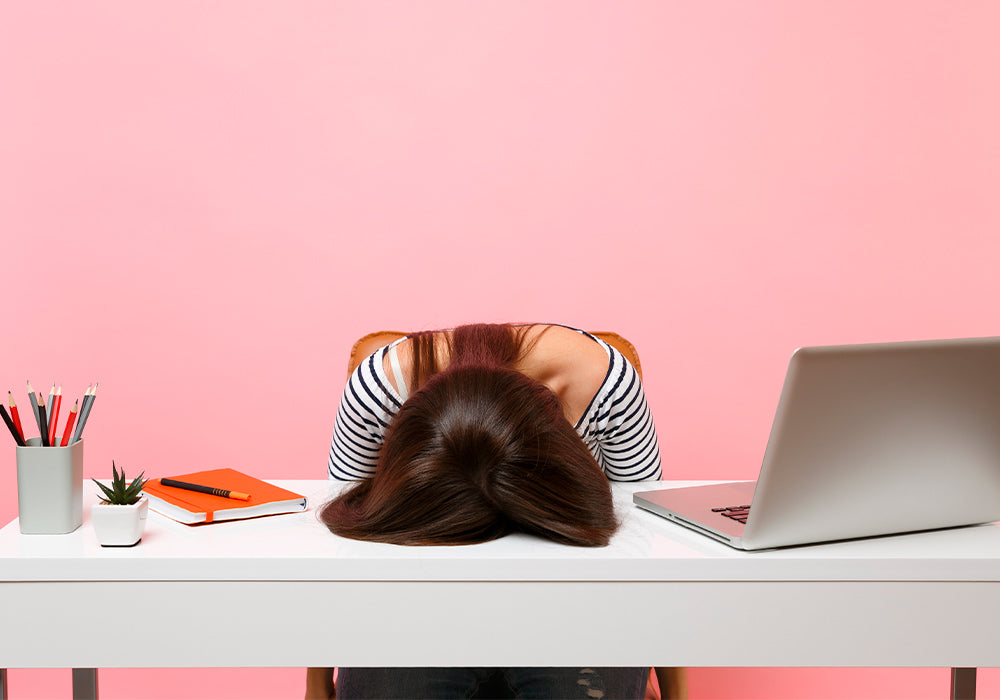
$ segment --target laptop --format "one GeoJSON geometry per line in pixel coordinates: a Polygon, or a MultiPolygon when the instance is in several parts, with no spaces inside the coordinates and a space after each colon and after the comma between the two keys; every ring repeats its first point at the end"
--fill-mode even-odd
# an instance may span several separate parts
{"type": "Polygon", "coordinates": [[[758,480],[634,493],[635,505],[739,549],[754,550],[987,523],[1000,520],[1000,337],[800,348],[791,357],[758,480]]]}

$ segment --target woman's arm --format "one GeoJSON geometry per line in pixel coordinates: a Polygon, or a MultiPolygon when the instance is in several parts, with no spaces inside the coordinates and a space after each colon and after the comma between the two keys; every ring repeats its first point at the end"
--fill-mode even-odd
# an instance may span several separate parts
{"type": "Polygon", "coordinates": [[[611,347],[612,359],[608,377],[595,400],[595,405],[591,407],[590,421],[583,439],[589,445],[596,443],[600,457],[598,461],[610,480],[623,481],[657,480],[661,478],[660,455],[655,427],[639,376],[633,366],[615,349],[611,347]]]}
{"type": "Polygon", "coordinates": [[[305,700],[332,700],[336,696],[334,683],[333,668],[307,668],[305,700]]]}
{"type": "Polygon", "coordinates": [[[330,478],[344,481],[368,478],[373,475],[386,428],[399,407],[399,401],[387,391],[384,379],[380,374],[383,350],[379,350],[361,363],[349,378],[339,405],[328,461],[328,474],[330,478]]]}

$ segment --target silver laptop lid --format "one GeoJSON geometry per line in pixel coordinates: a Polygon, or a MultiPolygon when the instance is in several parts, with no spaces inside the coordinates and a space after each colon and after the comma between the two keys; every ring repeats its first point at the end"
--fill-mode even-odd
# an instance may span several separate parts
{"type": "Polygon", "coordinates": [[[744,548],[772,547],[989,522],[1000,519],[1000,338],[931,341],[801,348],[791,358],[742,541],[744,548]]]}

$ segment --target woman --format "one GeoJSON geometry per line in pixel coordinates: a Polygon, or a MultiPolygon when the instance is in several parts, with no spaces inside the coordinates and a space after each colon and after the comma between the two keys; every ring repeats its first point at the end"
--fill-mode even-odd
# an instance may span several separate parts
{"type": "MultiPolygon", "coordinates": [[[[519,531],[578,546],[605,546],[617,527],[608,480],[660,479],[660,459],[655,429],[636,371],[614,347],[584,332],[558,325],[477,325],[413,334],[373,353],[351,376],[341,401],[328,464],[330,479],[361,481],[321,508],[321,519],[336,535],[408,545],[471,544],[519,531]]],[[[599,687],[604,697],[642,697],[648,669],[340,669],[337,694],[341,697],[495,697],[498,692],[514,697],[584,697],[599,687]]],[[[306,697],[327,697],[333,690],[328,672],[311,668],[306,697]]]]}

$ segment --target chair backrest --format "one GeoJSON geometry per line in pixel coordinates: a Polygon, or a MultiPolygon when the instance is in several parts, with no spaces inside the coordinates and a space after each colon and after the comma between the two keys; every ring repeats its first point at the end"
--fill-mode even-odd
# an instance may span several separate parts
{"type": "MultiPolygon", "coordinates": [[[[380,348],[408,334],[398,331],[378,331],[365,335],[355,342],[350,353],[348,365],[348,377],[364,359],[380,348]]],[[[641,380],[642,377],[642,369],[637,351],[632,343],[617,333],[608,331],[590,332],[621,352],[630,362],[636,370],[641,380]]]]}

